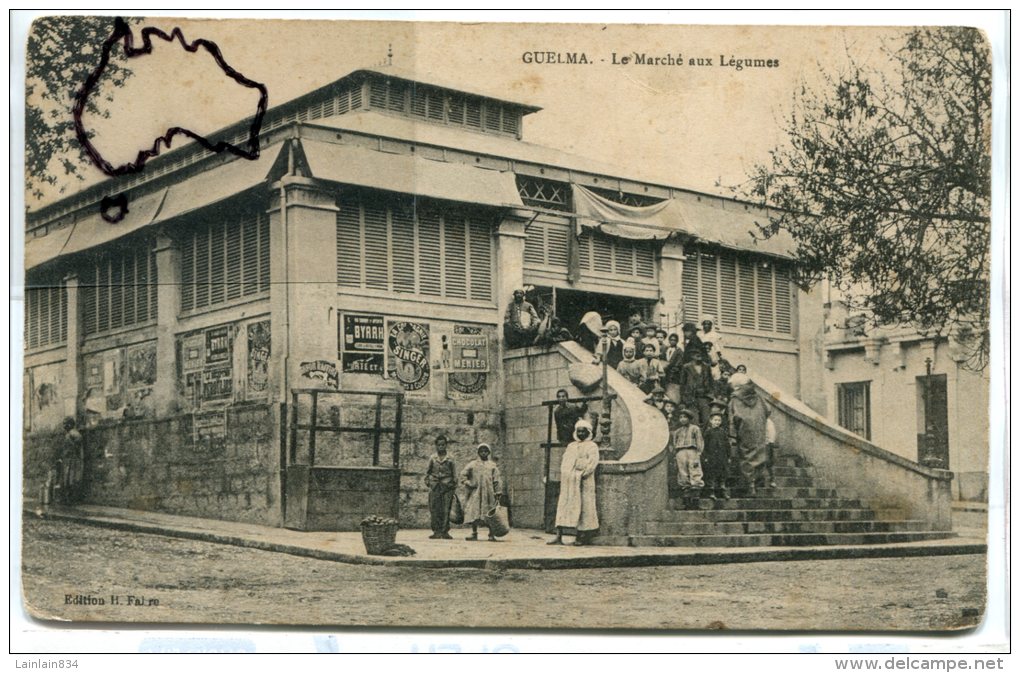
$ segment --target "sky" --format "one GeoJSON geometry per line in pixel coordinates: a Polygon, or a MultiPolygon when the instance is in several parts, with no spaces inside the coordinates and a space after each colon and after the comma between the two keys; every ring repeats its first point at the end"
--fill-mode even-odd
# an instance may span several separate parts
{"type": "MultiPolygon", "coordinates": [[[[784,141],[780,125],[797,87],[819,85],[822,72],[833,74],[846,67],[848,52],[859,62],[880,67],[889,62],[880,50],[881,40],[895,40],[903,29],[881,28],[579,24],[484,24],[417,22],[258,20],[195,20],[161,18],[144,21],[167,32],[178,26],[189,41],[202,38],[216,42],[230,66],[268,87],[270,107],[312,90],[357,69],[382,64],[392,44],[393,65],[416,72],[423,81],[435,80],[539,105],[544,109],[525,118],[523,139],[619,166],[621,173],[697,190],[728,194],[754,164],[767,160],[769,149],[784,141]],[[552,60],[586,57],[588,64],[525,62],[532,52],[552,52],[552,60]],[[635,65],[635,54],[679,59],[684,65],[635,65]],[[727,64],[733,59],[772,61],[777,67],[737,67],[727,64]]],[[[132,159],[135,152],[174,124],[208,133],[253,113],[257,94],[229,82],[206,53],[193,54],[158,40],[153,54],[128,61],[135,74],[115,96],[109,120],[85,119],[98,130],[95,144],[115,163],[132,159]]],[[[103,177],[96,168],[85,166],[86,181],[60,183],[71,193],[103,177]]],[[[43,201],[28,200],[30,209],[52,201],[57,193],[52,189],[43,201]]]]}

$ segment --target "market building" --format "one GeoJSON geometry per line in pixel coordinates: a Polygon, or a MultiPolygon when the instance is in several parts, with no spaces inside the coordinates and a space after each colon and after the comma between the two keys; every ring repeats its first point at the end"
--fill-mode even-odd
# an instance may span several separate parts
{"type": "MultiPolygon", "coordinates": [[[[543,403],[569,382],[568,364],[589,357],[574,344],[509,351],[502,340],[502,320],[514,289],[530,285],[571,329],[588,309],[621,319],[635,311],[673,331],[710,313],[726,339],[727,354],[799,406],[785,418],[835,446],[858,442],[823,422],[833,398],[825,313],[819,293],[800,291],[791,281],[792,245],[780,236],[762,242],[752,235],[765,213],[748,204],[657,182],[523,140],[524,118],[540,110],[532,104],[431,82],[387,66],[352,74],[268,111],[259,137],[260,157],[254,162],[190,145],[149,161],[140,173],[105,181],[29,214],[26,233],[25,496],[34,498],[62,418],[76,415],[86,425],[88,498],[92,502],[301,528],[354,527],[365,513],[397,513],[405,526],[424,526],[428,513],[422,475],[436,435],[447,434],[458,467],[471,458],[478,442],[490,442],[503,466],[518,525],[541,527],[552,478],[543,403]],[[127,194],[128,213],[115,224],[105,220],[99,203],[115,194],[127,194]]],[[[612,428],[621,458],[603,465],[603,484],[627,483],[605,501],[607,519],[626,529],[627,510],[658,487],[665,432],[661,419],[644,419],[633,392],[612,379],[621,409],[612,428]]],[[[911,486],[879,477],[921,512],[948,491],[949,473],[898,461],[876,447],[877,470],[910,471],[911,486]]],[[[226,128],[213,138],[241,145],[249,133],[250,119],[226,128]]],[[[928,528],[945,529],[947,504],[938,500],[928,528]]],[[[625,539],[611,524],[606,539],[625,539]]]]}

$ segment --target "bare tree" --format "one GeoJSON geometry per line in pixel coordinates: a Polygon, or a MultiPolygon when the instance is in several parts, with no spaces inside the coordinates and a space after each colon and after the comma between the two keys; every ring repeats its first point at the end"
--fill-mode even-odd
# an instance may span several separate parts
{"type": "Polygon", "coordinates": [[[746,198],[775,208],[761,234],[769,237],[784,229],[796,240],[801,284],[807,286],[827,276],[853,310],[862,311],[870,325],[908,325],[926,335],[953,336],[972,348],[968,365],[981,370],[987,362],[988,339],[991,154],[991,71],[989,46],[978,29],[959,27],[916,28],[882,49],[892,67],[884,71],[852,64],[843,74],[827,76],[818,91],[803,87],[795,94],[791,112],[784,121],[789,142],[771,152],[771,161],[754,167],[741,191],[746,198]]]}

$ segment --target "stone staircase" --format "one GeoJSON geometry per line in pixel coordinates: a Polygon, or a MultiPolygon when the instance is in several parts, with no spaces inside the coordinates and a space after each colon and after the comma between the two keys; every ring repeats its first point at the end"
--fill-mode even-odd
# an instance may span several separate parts
{"type": "Polygon", "coordinates": [[[956,535],[946,531],[933,531],[927,521],[905,518],[898,509],[873,509],[860,499],[841,496],[837,489],[820,481],[813,468],[800,456],[788,452],[776,458],[775,488],[758,488],[756,498],[732,497],[726,500],[713,500],[705,496],[695,501],[670,499],[669,506],[645,522],[643,534],[629,535],[630,546],[737,547],[840,545],[877,544],[942,539],[956,535]]]}

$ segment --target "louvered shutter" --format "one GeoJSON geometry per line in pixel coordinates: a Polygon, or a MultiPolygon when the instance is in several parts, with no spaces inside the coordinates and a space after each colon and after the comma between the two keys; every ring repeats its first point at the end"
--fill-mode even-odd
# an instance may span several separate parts
{"type": "Polygon", "coordinates": [[[230,236],[239,235],[240,223],[235,222],[218,223],[210,228],[210,291],[209,300],[210,304],[222,303],[225,299],[225,288],[224,284],[226,267],[225,250],[225,239],[230,236]]]}
{"type": "Polygon", "coordinates": [[[746,329],[756,329],[756,323],[754,263],[740,258],[738,265],[739,327],[746,329]]]}
{"type": "MultiPolygon", "coordinates": [[[[139,253],[144,254],[144,247],[141,251],[135,250],[124,259],[124,273],[125,277],[123,302],[124,306],[123,315],[123,325],[132,325],[137,323],[136,300],[137,276],[137,267],[139,260],[139,253]]],[[[144,263],[148,263],[144,256],[140,259],[144,263]]]]}
{"type": "Polygon", "coordinates": [[[469,224],[469,247],[471,280],[470,285],[470,296],[471,300],[492,301],[492,236],[490,227],[487,222],[477,219],[470,219],[469,224]]]}
{"type": "Polygon", "coordinates": [[[481,101],[474,99],[468,99],[466,106],[466,125],[473,128],[480,129],[482,125],[481,120],[482,110],[481,101]]]}
{"type": "Polygon", "coordinates": [[[444,240],[445,296],[453,298],[467,299],[466,281],[465,234],[465,221],[463,216],[447,216],[444,220],[444,240]]]}
{"type": "Polygon", "coordinates": [[[419,275],[420,281],[419,292],[424,295],[437,296],[442,296],[442,281],[441,224],[439,216],[433,212],[423,213],[419,212],[419,219],[419,275]]]}
{"type": "Polygon", "coordinates": [[[340,286],[358,288],[362,287],[362,274],[361,270],[362,250],[362,243],[360,217],[360,206],[357,201],[350,199],[342,199],[339,203],[339,210],[336,217],[337,223],[337,281],[340,286]]]}
{"type": "Polygon", "coordinates": [[[388,227],[386,210],[377,204],[364,205],[364,227],[365,239],[364,252],[365,286],[372,289],[389,290],[388,273],[389,260],[388,255],[388,227]]]}
{"type": "Polygon", "coordinates": [[[736,260],[731,255],[722,255],[719,260],[720,274],[720,315],[716,316],[723,327],[738,327],[737,287],[737,281],[736,260]]]}
{"type": "Polygon", "coordinates": [[[196,237],[193,235],[186,238],[181,247],[181,305],[183,311],[189,311],[195,308],[196,289],[195,284],[195,253],[196,237]]]}
{"type": "Polygon", "coordinates": [[[242,254],[241,250],[244,227],[240,223],[233,227],[225,242],[225,276],[227,284],[225,290],[225,296],[227,300],[238,299],[242,294],[243,289],[242,262],[242,254]]]}
{"type": "Polygon", "coordinates": [[[592,234],[588,231],[584,231],[578,239],[578,251],[579,265],[582,270],[592,271],[592,234]]]}
{"type": "Polygon", "coordinates": [[[792,314],[791,310],[792,298],[792,290],[788,268],[781,265],[775,268],[776,298],[776,331],[783,333],[792,333],[792,314]]]}
{"type": "Polygon", "coordinates": [[[410,209],[398,207],[392,211],[392,246],[393,288],[394,292],[412,293],[416,292],[415,265],[415,225],[413,215],[410,209]]]}
{"type": "Polygon", "coordinates": [[[371,108],[375,108],[382,109],[386,107],[386,90],[385,83],[381,81],[376,80],[371,82],[370,87],[370,94],[369,99],[371,108]]]}
{"type": "Polygon", "coordinates": [[[650,279],[655,277],[655,251],[651,244],[638,244],[635,249],[636,257],[636,269],[638,277],[648,278],[650,279]]]}
{"type": "Polygon", "coordinates": [[[616,274],[632,276],[635,275],[634,254],[633,245],[629,242],[618,240],[610,240],[614,250],[614,268],[616,274]]]}
{"type": "Polygon", "coordinates": [[[544,265],[547,246],[545,238],[546,234],[546,224],[535,222],[529,227],[525,243],[524,260],[526,264],[544,265]]]}
{"type": "Polygon", "coordinates": [[[612,242],[605,236],[598,234],[592,234],[593,256],[593,271],[597,273],[606,273],[608,274],[613,272],[613,249],[612,242]]]}
{"type": "Polygon", "coordinates": [[[701,252],[699,256],[700,262],[700,312],[709,314],[719,320],[718,273],[718,256],[701,252]]]}
{"type": "Polygon", "coordinates": [[[269,292],[270,288],[271,275],[270,258],[270,232],[268,214],[261,212],[257,215],[258,224],[259,246],[259,292],[269,292]]]}
{"type": "Polygon", "coordinates": [[[85,335],[93,333],[97,330],[96,320],[97,318],[97,270],[94,264],[89,266],[82,275],[82,284],[80,293],[82,305],[83,329],[85,335]]]}
{"type": "Polygon", "coordinates": [[[546,263],[550,266],[566,268],[569,262],[569,254],[568,249],[569,243],[570,227],[554,224],[547,224],[547,235],[546,248],[547,256],[546,263]]]}
{"type": "Polygon", "coordinates": [[[774,292],[772,266],[764,263],[755,264],[757,271],[758,329],[765,331],[774,331],[774,292]]]}
{"type": "Polygon", "coordinates": [[[699,280],[699,253],[695,251],[687,251],[686,258],[683,263],[682,272],[682,284],[681,293],[684,304],[683,321],[696,321],[700,309],[699,302],[700,287],[699,280]]]}

